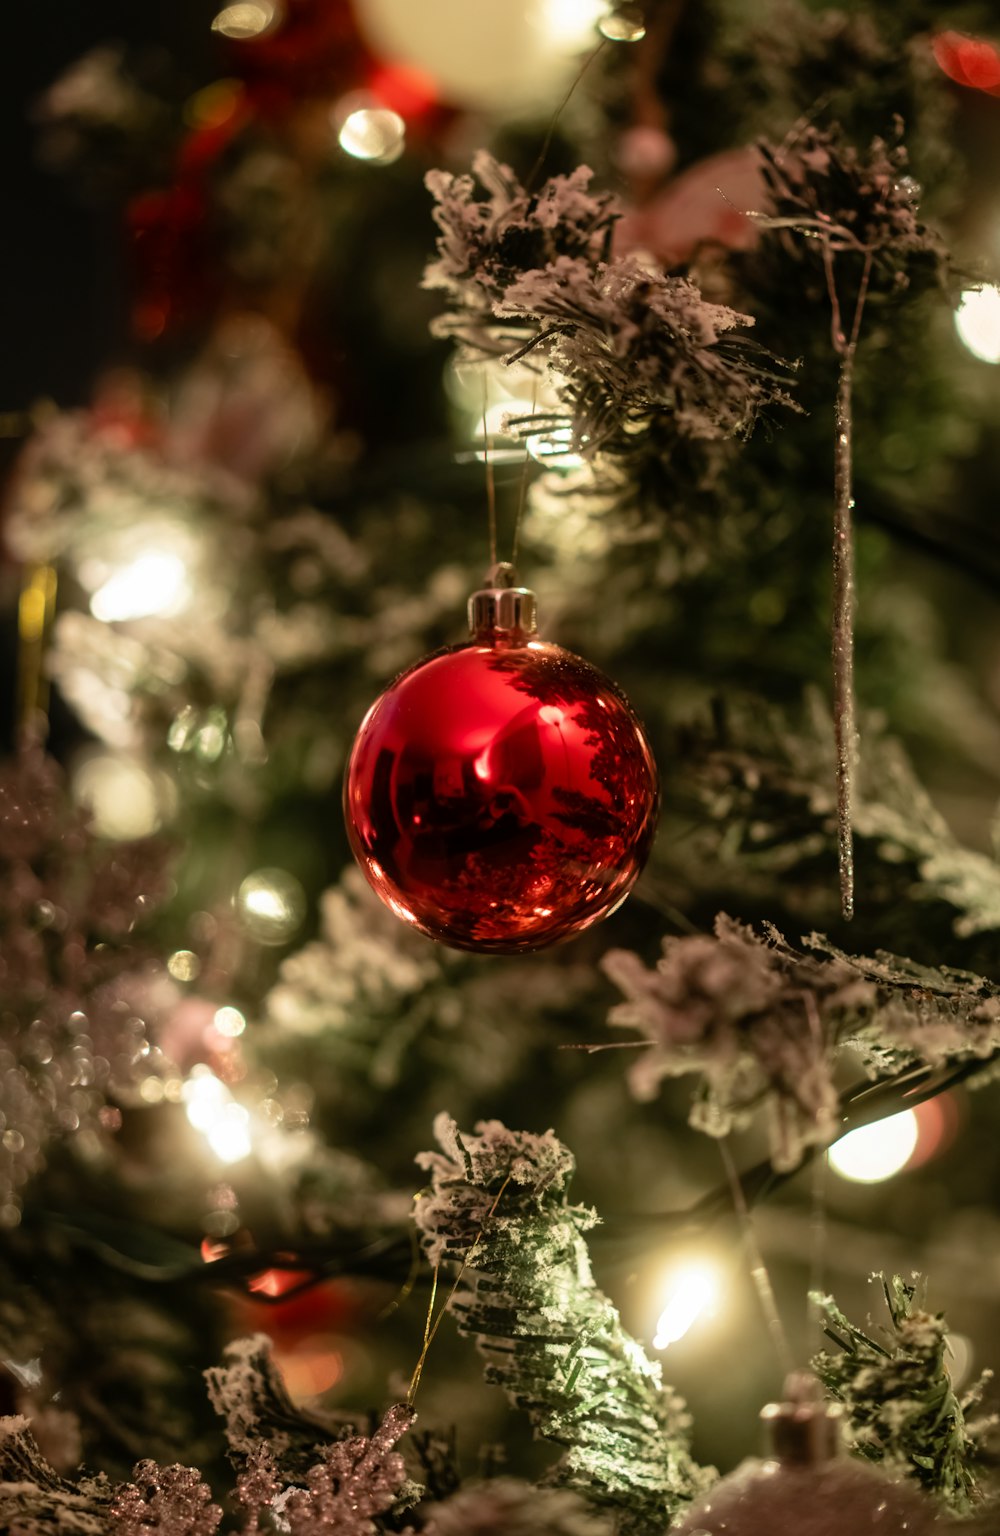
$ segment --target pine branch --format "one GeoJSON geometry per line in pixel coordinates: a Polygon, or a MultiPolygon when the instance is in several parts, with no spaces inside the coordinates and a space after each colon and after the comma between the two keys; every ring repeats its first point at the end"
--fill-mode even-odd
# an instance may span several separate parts
{"type": "Polygon", "coordinates": [[[828,1144],[840,1130],[841,1107],[834,1080],[838,1053],[848,1046],[861,1055],[873,1077],[919,1063],[935,1068],[949,1062],[988,1061],[1000,1047],[1000,988],[971,973],[921,967],[895,956],[851,957],[815,934],[805,942],[817,955],[798,952],[769,924],[761,935],[720,913],[713,936],[665,937],[660,961],[652,971],[633,953],[614,949],[604,957],[603,968],[627,999],[612,1009],[609,1023],[638,1030],[650,1043],[630,1067],[631,1086],[638,1099],[652,1099],[665,1077],[695,1075],[699,1078],[689,1120],[709,1135],[724,1136],[764,1108],[769,1116],[772,1160],[778,1172],[796,1168],[809,1147],[828,1144]]]}
{"type": "Polygon", "coordinates": [[[209,1398],[217,1414],[223,1419],[230,1462],[242,1472],[251,1453],[263,1443],[269,1448],[285,1481],[302,1481],[324,1447],[335,1438],[339,1428],[332,1420],[317,1417],[294,1406],[271,1356],[271,1341],[266,1335],[260,1334],[232,1341],[227,1347],[221,1364],[205,1372],[209,1398]]]}
{"type": "Polygon", "coordinates": [[[73,1482],[59,1478],[43,1456],[24,1417],[0,1417],[0,1528],[21,1536],[107,1536],[112,1489],[104,1477],[82,1477],[73,1482]]]}
{"type": "MultiPolygon", "coordinates": [[[[824,878],[835,826],[835,800],[829,781],[833,750],[831,718],[816,694],[808,694],[800,724],[776,710],[737,700],[710,731],[696,728],[686,733],[685,759],[691,795],[707,817],[692,840],[691,868],[738,866],[742,890],[772,901],[793,882],[800,901],[824,878]]],[[[883,908],[899,911],[905,900],[922,908],[941,907],[959,941],[1000,930],[1000,863],[960,844],[916,776],[904,748],[872,719],[864,722],[865,754],[854,821],[863,912],[867,916],[883,908]]]]}
{"type": "Polygon", "coordinates": [[[875,1338],[850,1322],[831,1296],[812,1296],[822,1309],[827,1335],[840,1352],[821,1351],[811,1363],[830,1394],[847,1407],[851,1447],[857,1454],[914,1479],[954,1514],[967,1514],[981,1501],[972,1466],[982,1438],[995,1420],[967,1421],[966,1414],[977,1404],[990,1373],[986,1373],[959,1399],[947,1371],[948,1331],[943,1314],[928,1313],[921,1304],[924,1287],[917,1275],[912,1283],[879,1275],[872,1277],[880,1281],[889,1315],[889,1327],[879,1329],[875,1338]]]}
{"type": "Polygon", "coordinates": [[[480,152],[472,166],[488,197],[476,199],[474,179],[433,172],[428,178],[440,232],[437,258],[426,270],[425,285],[446,291],[449,311],[435,323],[434,332],[458,340],[467,354],[513,362],[528,356],[548,373],[563,410],[558,415],[518,420],[515,431],[524,437],[567,431],[575,450],[592,462],[598,483],[624,458],[633,465],[667,454],[672,443],[748,435],[761,412],[775,405],[791,407],[786,365],[746,336],[754,318],[707,299],[692,279],[656,272],[633,257],[609,259],[609,234],[617,212],[610,197],[587,191],[591,172],[582,166],[570,177],[554,177],[534,195],[522,188],[509,168],[480,152]]]}
{"type": "Polygon", "coordinates": [[[616,1309],[594,1284],[583,1234],[598,1220],[593,1210],[567,1204],[566,1192],[574,1167],[573,1157],[551,1132],[539,1136],[511,1131],[498,1122],[481,1122],[476,1135],[463,1135],[444,1114],[434,1126],[442,1151],[422,1154],[418,1162],[432,1174],[432,1184],[415,1209],[427,1258],[436,1266],[455,1261],[463,1266],[451,1307],[461,1332],[474,1336],[486,1360],[486,1378],[528,1413],[537,1435],[567,1447],[551,1478],[617,1513],[622,1536],[660,1536],[665,1522],[706,1484],[708,1476],[689,1456],[685,1406],[661,1381],[660,1370],[623,1329],[616,1309]]]}

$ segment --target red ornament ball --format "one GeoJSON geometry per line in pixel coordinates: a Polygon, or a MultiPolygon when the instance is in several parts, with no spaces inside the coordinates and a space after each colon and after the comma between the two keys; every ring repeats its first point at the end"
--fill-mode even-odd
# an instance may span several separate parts
{"type": "Polygon", "coordinates": [[[395,914],[434,939],[458,948],[490,953],[511,953],[540,948],[572,937],[615,910],[633,888],[650,850],[658,802],[656,767],[641,726],[621,692],[597,669],[560,647],[533,638],[532,628],[477,627],[472,641],[436,653],[411,667],[380,696],[360,726],[345,782],[345,814],[352,848],[372,888],[395,914]]]}

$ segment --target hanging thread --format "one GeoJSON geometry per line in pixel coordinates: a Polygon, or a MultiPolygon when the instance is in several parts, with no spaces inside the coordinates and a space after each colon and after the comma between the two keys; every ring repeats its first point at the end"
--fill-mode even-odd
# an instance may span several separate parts
{"type": "Polygon", "coordinates": [[[795,1360],[778,1308],[772,1284],[756,1236],[742,1184],[736,1169],[727,1141],[723,1140],[718,1144],[731,1193],[733,1206],[740,1226],[752,1280],[755,1286],[765,1322],[784,1377],[795,1370],[795,1360]]]}
{"type": "Polygon", "coordinates": [[[483,431],[483,454],[485,470],[487,501],[490,560],[491,569],[497,565],[497,536],[496,493],[494,469],[490,454],[488,426],[488,385],[485,369],[482,374],[483,390],[482,423],[483,431]]]}

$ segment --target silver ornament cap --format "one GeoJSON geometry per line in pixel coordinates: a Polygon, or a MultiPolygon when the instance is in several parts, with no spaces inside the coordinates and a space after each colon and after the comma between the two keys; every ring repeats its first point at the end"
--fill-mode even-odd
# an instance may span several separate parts
{"type": "Polygon", "coordinates": [[[535,592],[518,585],[517,573],[512,563],[502,562],[492,567],[486,576],[484,587],[471,595],[468,606],[469,626],[473,637],[498,633],[508,635],[512,638],[527,638],[537,633],[535,592]]]}
{"type": "Polygon", "coordinates": [[[785,1462],[816,1466],[835,1458],[842,1450],[843,1409],[840,1405],[824,1400],[821,1386],[813,1374],[804,1371],[791,1373],[785,1381],[783,1401],[766,1405],[760,1415],[768,1433],[770,1454],[785,1462]]]}

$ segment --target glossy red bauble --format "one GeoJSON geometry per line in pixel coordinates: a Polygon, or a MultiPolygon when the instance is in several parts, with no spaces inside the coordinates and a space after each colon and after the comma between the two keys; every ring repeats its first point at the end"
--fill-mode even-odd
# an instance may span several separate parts
{"type": "Polygon", "coordinates": [[[641,727],[622,693],[600,671],[554,644],[496,631],[427,658],[399,677],[372,707],[358,732],[345,784],[345,811],[352,848],[372,887],[397,915],[433,938],[459,948],[496,953],[536,949],[571,937],[615,910],[633,887],[647,856],[653,835],[658,797],[655,765],[641,727]]]}

